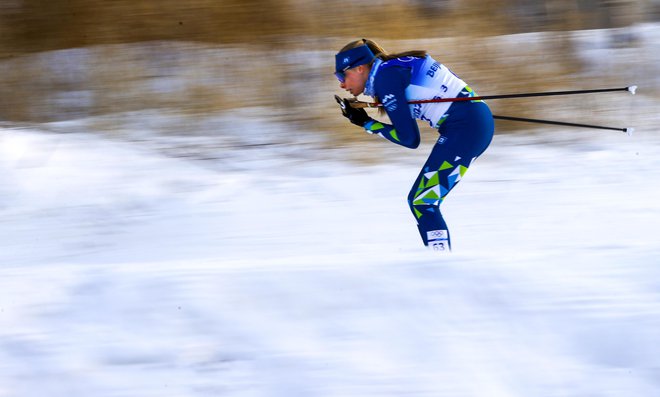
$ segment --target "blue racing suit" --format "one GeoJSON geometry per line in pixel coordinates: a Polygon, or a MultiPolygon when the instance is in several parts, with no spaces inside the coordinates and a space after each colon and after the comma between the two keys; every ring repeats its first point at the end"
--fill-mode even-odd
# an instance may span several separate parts
{"type": "Polygon", "coordinates": [[[420,143],[420,133],[415,119],[425,120],[441,134],[408,195],[408,203],[415,217],[423,243],[436,250],[450,250],[449,231],[440,210],[440,205],[446,196],[461,179],[473,161],[484,152],[491,142],[494,131],[494,123],[489,107],[482,101],[470,101],[416,104],[407,104],[410,100],[474,96],[474,92],[459,78],[447,68],[430,57],[425,58],[407,57],[384,61],[376,58],[365,86],[365,94],[380,99],[392,125],[373,120],[364,125],[367,132],[378,135],[394,143],[410,148],[417,148],[420,143]]]}

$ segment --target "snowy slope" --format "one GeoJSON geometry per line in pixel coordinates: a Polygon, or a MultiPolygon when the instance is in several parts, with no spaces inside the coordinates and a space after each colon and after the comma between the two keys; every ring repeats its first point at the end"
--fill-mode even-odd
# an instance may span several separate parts
{"type": "MultiPolygon", "coordinates": [[[[441,257],[423,249],[404,199],[433,142],[433,132],[424,131],[425,146],[413,152],[376,139],[367,146],[340,148],[325,144],[321,135],[278,120],[278,109],[251,108],[195,117],[164,111],[144,110],[90,117],[99,70],[110,79],[99,98],[118,109],[178,98],[186,104],[201,86],[215,99],[231,91],[248,98],[259,97],[261,86],[230,83],[243,80],[241,57],[255,57],[238,49],[211,49],[187,43],[153,43],[55,51],[1,63],[7,79],[26,68],[36,72],[37,80],[16,79],[18,97],[34,106],[36,114],[64,121],[21,128],[0,124],[0,397],[142,396],[308,396],[585,397],[655,396],[660,392],[660,244],[656,230],[660,220],[660,143],[657,106],[659,26],[652,24],[631,27],[635,42],[630,48],[613,48],[611,31],[572,32],[582,72],[572,77],[609,86],[640,84],[639,95],[568,100],[548,107],[548,118],[637,127],[633,138],[620,133],[548,128],[512,135],[499,135],[442,206],[452,233],[454,252],[441,257]],[[106,52],[119,54],[135,73],[146,77],[129,86],[115,83],[126,76],[88,65],[106,64],[106,52]],[[376,165],[350,163],[343,158],[350,151],[384,159],[376,165]],[[47,95],[31,91],[36,82],[68,90],[47,95]]],[[[293,68],[281,95],[288,101],[304,100],[326,111],[326,60],[333,52],[295,52],[282,55],[293,68]],[[314,89],[311,99],[299,95],[314,89]]],[[[554,35],[536,33],[483,39],[492,49],[507,48],[535,57],[543,57],[554,35]]],[[[432,39],[422,47],[443,48],[444,39],[432,39]]],[[[518,62],[521,57],[497,53],[498,59],[518,62]]]]}
{"type": "MultiPolygon", "coordinates": [[[[631,138],[621,134],[567,130],[514,136],[497,136],[487,154],[477,162],[443,205],[452,233],[455,252],[441,257],[422,249],[404,198],[429,148],[406,152],[385,164],[366,167],[337,160],[287,157],[281,146],[264,144],[248,149],[220,149],[217,159],[174,156],[155,138],[115,140],[91,133],[52,134],[45,129],[0,129],[0,397],[64,396],[544,396],[651,396],[660,392],[660,274],[657,226],[660,222],[660,140],[648,129],[631,138]],[[226,155],[235,160],[227,168],[226,155]]],[[[171,137],[174,146],[198,146],[198,138],[171,137]]],[[[242,130],[260,130],[257,121],[242,130]]]]}

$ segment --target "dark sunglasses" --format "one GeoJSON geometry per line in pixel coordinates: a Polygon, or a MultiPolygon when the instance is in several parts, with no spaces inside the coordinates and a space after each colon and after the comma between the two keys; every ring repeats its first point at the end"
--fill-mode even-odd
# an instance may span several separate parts
{"type": "Polygon", "coordinates": [[[375,56],[366,44],[339,53],[335,55],[335,75],[341,84],[345,82],[345,74],[346,70],[365,64],[372,62],[375,56]]]}
{"type": "Polygon", "coordinates": [[[345,83],[345,71],[353,67],[351,64],[340,71],[334,73],[336,77],[340,83],[345,83]]]}

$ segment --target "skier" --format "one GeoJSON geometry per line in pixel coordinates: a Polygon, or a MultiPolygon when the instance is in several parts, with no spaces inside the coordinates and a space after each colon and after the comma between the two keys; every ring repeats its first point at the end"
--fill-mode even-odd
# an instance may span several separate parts
{"type": "Polygon", "coordinates": [[[427,121],[440,135],[408,196],[408,202],[417,224],[423,243],[433,250],[447,251],[451,249],[449,232],[440,210],[440,205],[446,196],[461,179],[474,160],[484,152],[491,142],[494,131],[493,117],[488,106],[482,100],[408,105],[407,101],[427,99],[466,97],[476,96],[474,91],[444,65],[436,61],[424,51],[412,51],[394,54],[389,54],[373,40],[361,39],[348,44],[335,55],[336,65],[335,74],[340,83],[340,87],[356,97],[361,94],[369,95],[381,103],[392,124],[388,124],[372,119],[364,109],[350,107],[351,100],[335,97],[341,107],[343,116],[347,117],[351,123],[364,128],[368,133],[377,135],[396,144],[413,149],[420,145],[420,133],[415,119],[427,121]]]}

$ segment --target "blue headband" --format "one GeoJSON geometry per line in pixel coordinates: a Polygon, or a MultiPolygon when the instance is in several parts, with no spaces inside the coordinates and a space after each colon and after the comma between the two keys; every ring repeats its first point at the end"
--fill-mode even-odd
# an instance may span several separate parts
{"type": "Polygon", "coordinates": [[[335,54],[336,66],[335,72],[343,75],[344,71],[358,66],[370,63],[374,59],[374,55],[367,45],[363,45],[335,54]]]}

